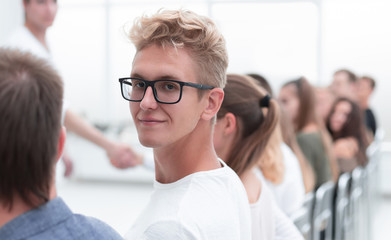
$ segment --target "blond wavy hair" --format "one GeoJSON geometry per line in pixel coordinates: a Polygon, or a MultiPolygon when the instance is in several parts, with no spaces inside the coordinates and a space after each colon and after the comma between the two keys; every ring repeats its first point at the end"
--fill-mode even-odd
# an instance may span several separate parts
{"type": "Polygon", "coordinates": [[[215,87],[224,88],[226,81],[226,71],[228,64],[228,58],[225,41],[222,35],[212,20],[204,16],[201,16],[191,11],[182,9],[178,10],[166,10],[162,9],[150,16],[144,15],[136,19],[129,33],[129,37],[136,48],[137,52],[148,46],[155,44],[163,48],[167,47],[182,48],[187,49],[193,58],[197,69],[196,70],[200,83],[210,85],[215,87]]]}

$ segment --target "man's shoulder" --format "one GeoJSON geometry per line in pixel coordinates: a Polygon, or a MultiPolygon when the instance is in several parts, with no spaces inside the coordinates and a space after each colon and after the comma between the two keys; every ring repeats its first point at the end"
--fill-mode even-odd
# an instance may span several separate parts
{"type": "Polygon", "coordinates": [[[122,237],[111,227],[102,221],[95,218],[82,215],[78,214],[74,214],[64,222],[64,227],[75,234],[76,231],[79,235],[77,239],[122,239],[122,237]]]}
{"type": "Polygon", "coordinates": [[[230,236],[236,236],[238,235],[241,222],[247,222],[243,217],[248,215],[249,220],[249,207],[247,197],[244,188],[236,174],[226,166],[223,168],[192,174],[177,182],[173,188],[160,188],[157,194],[153,195],[148,206],[155,210],[147,209],[132,228],[128,235],[128,239],[205,239],[205,236],[215,239],[238,239],[230,236]],[[212,236],[222,236],[217,238],[212,236]],[[166,191],[170,191],[168,195],[166,191]]]}
{"type": "Polygon", "coordinates": [[[196,239],[201,239],[197,235],[197,231],[194,231],[190,228],[184,224],[178,221],[172,220],[165,220],[163,221],[159,221],[152,224],[147,228],[143,234],[143,239],[189,239],[187,240],[196,239]]]}
{"type": "MultiPolygon", "coordinates": [[[[236,218],[237,209],[243,207],[241,205],[248,206],[247,196],[243,185],[235,172],[227,166],[225,166],[217,171],[203,174],[194,179],[190,185],[180,204],[179,215],[184,217],[182,219],[201,219],[220,220],[223,218],[230,218],[228,217],[236,218]]],[[[201,220],[206,224],[208,221],[201,220]]]]}
{"type": "MultiPolygon", "coordinates": [[[[210,171],[200,172],[200,174],[195,175],[189,185],[186,194],[186,196],[191,198],[193,194],[202,196],[207,195],[215,196],[220,197],[223,195],[229,195],[236,194],[238,190],[240,192],[244,192],[244,188],[238,176],[229,166],[225,165],[226,166],[216,169],[210,171]]],[[[210,198],[206,198],[205,201],[210,201],[210,198]]]]}
{"type": "Polygon", "coordinates": [[[11,33],[5,40],[5,42],[4,46],[9,47],[24,47],[22,46],[26,39],[31,39],[31,33],[30,35],[26,27],[22,26],[19,26],[13,31],[11,33]]]}
{"type": "Polygon", "coordinates": [[[19,216],[8,223],[2,228],[0,228],[0,239],[25,239],[38,240],[53,239],[66,240],[71,239],[75,240],[104,239],[123,239],[111,227],[99,220],[81,215],[73,213],[61,198],[55,198],[46,203],[19,216]]]}

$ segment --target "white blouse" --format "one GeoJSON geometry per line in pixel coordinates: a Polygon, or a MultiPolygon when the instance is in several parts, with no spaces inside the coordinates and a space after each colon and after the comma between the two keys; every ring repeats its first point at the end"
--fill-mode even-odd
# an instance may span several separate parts
{"type": "Polygon", "coordinates": [[[294,225],[292,221],[285,215],[277,205],[274,199],[274,196],[265,182],[259,169],[255,168],[254,170],[256,174],[261,181],[262,185],[261,193],[256,203],[250,204],[250,208],[252,220],[252,240],[270,240],[274,239],[283,240],[299,240],[304,239],[300,233],[294,225]]]}

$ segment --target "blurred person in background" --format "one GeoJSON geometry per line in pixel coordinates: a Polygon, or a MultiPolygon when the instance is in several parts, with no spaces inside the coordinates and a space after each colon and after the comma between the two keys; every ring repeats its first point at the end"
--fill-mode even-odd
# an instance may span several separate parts
{"type": "Polygon", "coordinates": [[[42,240],[51,239],[95,239],[123,239],[113,229],[106,224],[96,219],[73,213],[64,202],[56,193],[55,176],[56,163],[60,157],[64,147],[66,136],[65,128],[61,125],[61,114],[63,102],[63,84],[61,78],[48,62],[36,57],[29,53],[23,53],[19,51],[0,48],[0,160],[0,239],[38,239],[42,240]]]}
{"type": "Polygon", "coordinates": [[[256,80],[260,86],[264,88],[269,94],[273,99],[275,97],[272,89],[269,83],[264,76],[261,75],[256,73],[248,73],[250,74],[246,74],[256,80]]]}
{"type": "Polygon", "coordinates": [[[284,143],[289,147],[299,162],[302,174],[303,182],[305,189],[305,194],[313,191],[315,187],[315,177],[314,170],[302,151],[297,141],[295,132],[291,121],[290,120],[288,115],[285,110],[281,106],[280,125],[280,129],[284,143]]]}
{"type": "Polygon", "coordinates": [[[321,118],[324,124],[326,124],[327,119],[329,115],[331,108],[333,105],[336,97],[330,89],[329,87],[317,87],[315,90],[316,109],[317,113],[321,118]]]}
{"type": "Polygon", "coordinates": [[[356,166],[365,166],[368,161],[366,154],[366,150],[368,146],[368,138],[364,127],[364,123],[362,119],[362,114],[361,110],[357,104],[348,98],[338,98],[332,107],[331,111],[327,120],[327,128],[331,135],[333,140],[333,146],[334,152],[339,164],[340,172],[351,172],[356,166]]]}
{"type": "MultiPolygon", "coordinates": [[[[312,191],[314,186],[314,178],[313,171],[307,160],[305,158],[297,144],[291,124],[287,126],[286,115],[283,108],[279,107],[280,111],[279,121],[271,137],[263,155],[259,165],[266,178],[270,188],[275,195],[276,200],[280,207],[288,216],[299,207],[301,207],[304,197],[304,192],[306,193],[312,191]],[[283,181],[277,184],[276,180],[271,172],[267,171],[266,169],[270,160],[275,161],[276,158],[281,159],[284,166],[284,174],[283,181]],[[286,138],[289,134],[285,133],[291,130],[293,138],[286,138]],[[293,201],[289,196],[293,194],[296,196],[293,201]]],[[[264,77],[258,74],[253,73],[247,75],[256,80],[259,85],[266,90],[271,97],[274,98],[270,85],[264,77]]]]}
{"type": "MultiPolygon", "coordinates": [[[[47,30],[54,22],[57,12],[58,6],[56,0],[23,0],[23,5],[25,16],[25,20],[24,25],[15,30],[11,36],[7,40],[5,46],[11,47],[15,47],[22,50],[30,52],[49,61],[53,66],[55,65],[50,52],[50,44],[47,40],[47,30]]],[[[104,149],[113,166],[120,168],[125,168],[137,165],[141,163],[141,157],[127,145],[122,143],[113,141],[107,138],[98,130],[74,112],[69,109],[64,103],[63,112],[63,122],[67,130],[70,131],[104,149]]],[[[65,165],[65,170],[64,175],[69,176],[72,171],[73,165],[69,156],[66,153],[62,159],[65,165]]]]}
{"type": "MultiPolygon", "coordinates": [[[[277,102],[270,98],[269,94],[262,88],[250,76],[231,74],[227,74],[227,86],[224,88],[225,96],[221,107],[218,113],[214,133],[214,146],[219,157],[225,161],[239,176],[245,187],[251,208],[252,222],[252,239],[302,239],[299,232],[293,224],[277,205],[267,182],[280,184],[285,181],[287,177],[285,170],[289,170],[285,167],[281,156],[269,156],[266,160],[264,156],[271,152],[267,148],[275,129],[279,124],[279,107],[277,102]],[[260,162],[261,168],[257,167],[260,162]]],[[[298,174],[296,179],[289,179],[288,185],[292,188],[274,189],[287,191],[286,200],[296,202],[304,197],[304,188],[302,184],[299,165],[296,161],[295,169],[298,174]]],[[[276,148],[281,148],[279,143],[276,148]]],[[[300,208],[302,202],[298,202],[300,208]]]]}
{"type": "Polygon", "coordinates": [[[371,77],[367,76],[363,76],[358,79],[358,91],[357,93],[358,103],[360,107],[364,112],[364,116],[365,124],[367,128],[370,132],[372,138],[375,136],[377,127],[377,122],[374,114],[369,105],[369,101],[375,88],[376,84],[375,80],[371,77]]]}
{"type": "Polygon", "coordinates": [[[322,184],[330,180],[337,181],[339,174],[338,167],[332,149],[332,142],[330,136],[323,123],[320,119],[315,108],[315,91],[311,84],[303,77],[286,83],[281,89],[279,95],[279,100],[286,111],[290,120],[293,124],[297,141],[306,158],[310,163],[314,171],[316,180],[315,189],[316,189],[322,184]]]}
{"type": "Polygon", "coordinates": [[[333,76],[333,80],[330,86],[330,89],[335,96],[338,97],[345,97],[355,101],[357,100],[357,76],[351,71],[347,69],[340,69],[335,72],[333,76]]]}
{"type": "MultiPolygon", "coordinates": [[[[301,169],[302,179],[306,193],[313,191],[315,182],[313,170],[311,166],[305,157],[297,143],[294,131],[292,124],[289,120],[287,115],[283,108],[280,107],[280,117],[279,126],[276,127],[275,132],[271,138],[275,140],[269,141],[275,143],[270,149],[272,152],[275,151],[275,153],[269,156],[282,156],[287,165],[294,164],[298,161],[301,169]],[[277,143],[279,143],[281,147],[277,148],[277,143]],[[288,146],[289,148],[285,147],[288,146]]],[[[268,81],[264,77],[256,73],[246,74],[256,80],[257,80],[258,84],[266,90],[273,99],[274,95],[271,87],[268,81]]],[[[297,169],[294,167],[286,167],[285,171],[292,171],[292,176],[296,175],[294,169],[297,169]]],[[[290,181],[292,178],[285,178],[285,181],[290,181]]],[[[283,195],[280,201],[285,201],[283,195]]],[[[284,210],[284,207],[279,206],[284,210]]],[[[286,212],[288,215],[290,214],[286,212]]]]}

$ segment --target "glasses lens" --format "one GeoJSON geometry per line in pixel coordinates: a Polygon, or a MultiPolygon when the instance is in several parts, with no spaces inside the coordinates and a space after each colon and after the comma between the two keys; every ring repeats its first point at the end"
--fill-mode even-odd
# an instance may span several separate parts
{"type": "Polygon", "coordinates": [[[122,91],[124,98],[133,101],[138,101],[142,100],[144,94],[145,88],[145,84],[143,81],[135,79],[129,79],[124,81],[123,82],[122,87],[122,91]]]}
{"type": "Polygon", "coordinates": [[[155,82],[155,88],[157,97],[161,102],[172,103],[176,102],[179,100],[181,93],[181,86],[179,83],[172,81],[166,80],[168,81],[159,81],[155,82]]]}

